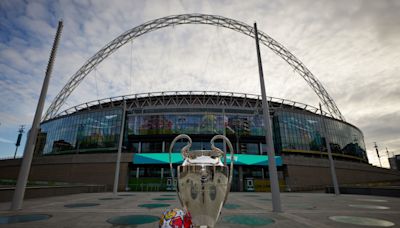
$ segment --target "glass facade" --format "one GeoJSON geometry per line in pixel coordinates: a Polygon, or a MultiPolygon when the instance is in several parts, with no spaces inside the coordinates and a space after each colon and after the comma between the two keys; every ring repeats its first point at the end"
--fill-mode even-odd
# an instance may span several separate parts
{"type": "Polygon", "coordinates": [[[335,120],[327,118],[323,118],[323,122],[321,122],[321,116],[297,112],[283,111],[275,112],[274,119],[274,129],[277,135],[279,135],[279,146],[281,151],[297,151],[301,152],[308,151],[326,152],[326,136],[330,143],[332,153],[340,154],[358,157],[362,159],[367,160],[363,135],[358,129],[348,124],[335,120]],[[322,135],[323,129],[326,129],[326,135],[322,135]]]}
{"type": "Polygon", "coordinates": [[[224,124],[226,127],[226,134],[237,134],[241,136],[263,136],[263,123],[262,118],[258,115],[234,115],[226,114],[225,119],[222,113],[218,114],[212,113],[205,113],[203,114],[171,114],[165,115],[161,114],[153,115],[128,115],[128,135],[157,135],[180,134],[223,134],[224,124]]]}
{"type": "Polygon", "coordinates": [[[93,111],[78,113],[61,118],[42,123],[38,139],[38,145],[42,145],[38,153],[41,154],[55,154],[78,153],[82,153],[94,151],[98,152],[101,151],[114,150],[117,148],[122,118],[122,109],[110,109],[106,110],[93,111]]]}
{"type": "MultiPolygon", "coordinates": [[[[130,112],[126,116],[126,121],[124,143],[124,151],[138,153],[159,153],[168,151],[170,142],[176,134],[187,134],[193,137],[193,150],[210,149],[209,140],[214,134],[223,134],[225,128],[226,135],[231,139],[236,153],[251,154],[258,155],[267,153],[264,134],[264,124],[261,115],[256,112],[254,114],[226,113],[203,111],[198,107],[194,113],[179,112],[176,107],[171,111],[166,111],[167,114],[130,112]]],[[[324,117],[322,122],[321,116],[305,111],[281,108],[274,111],[273,122],[274,141],[277,155],[284,153],[315,153],[326,152],[326,138],[328,138],[332,152],[338,155],[356,157],[367,161],[363,136],[362,132],[350,124],[324,117]],[[327,135],[323,135],[322,126],[325,126],[327,135]]],[[[57,119],[42,123],[36,150],[41,154],[54,154],[79,153],[116,151],[117,147],[122,119],[122,109],[106,109],[94,111],[80,112],[57,119]]],[[[175,152],[187,143],[177,142],[175,152]]],[[[216,145],[221,147],[222,142],[216,145]]]]}

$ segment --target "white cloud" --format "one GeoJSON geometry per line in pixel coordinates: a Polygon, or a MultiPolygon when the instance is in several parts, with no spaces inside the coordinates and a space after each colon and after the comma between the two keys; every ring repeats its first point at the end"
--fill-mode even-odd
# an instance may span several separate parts
{"type": "Polygon", "coordinates": [[[15,143],[13,141],[3,138],[0,137],[0,142],[2,143],[6,143],[10,144],[15,143]]]}

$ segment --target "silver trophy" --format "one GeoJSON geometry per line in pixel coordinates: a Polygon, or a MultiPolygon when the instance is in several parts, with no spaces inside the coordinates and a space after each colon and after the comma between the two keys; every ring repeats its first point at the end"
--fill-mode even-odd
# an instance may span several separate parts
{"type": "Polygon", "coordinates": [[[214,227],[218,219],[223,206],[225,204],[231,186],[233,170],[233,155],[234,153],[232,145],[228,138],[222,135],[216,135],[211,140],[211,150],[197,150],[189,151],[193,141],[187,134],[180,134],[172,141],[169,152],[169,158],[172,178],[174,183],[174,175],[172,166],[171,155],[172,149],[177,141],[181,139],[187,139],[189,143],[180,150],[184,160],[181,166],[178,166],[177,173],[177,192],[181,205],[191,214],[194,227],[214,227]],[[228,170],[226,155],[222,150],[214,146],[214,140],[223,139],[227,144],[229,148],[231,157],[230,162],[230,167],[228,170]]]}

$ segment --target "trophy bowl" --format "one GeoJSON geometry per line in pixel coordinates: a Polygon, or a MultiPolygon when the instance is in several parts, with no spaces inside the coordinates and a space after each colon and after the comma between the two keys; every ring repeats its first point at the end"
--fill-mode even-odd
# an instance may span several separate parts
{"type": "MultiPolygon", "coordinates": [[[[173,146],[178,139],[188,139],[188,144],[180,150],[184,160],[181,166],[177,166],[177,193],[180,201],[185,210],[189,211],[192,217],[192,222],[195,227],[214,227],[220,215],[222,208],[226,201],[231,186],[233,165],[233,148],[228,138],[222,135],[216,135],[211,140],[211,150],[199,150],[189,151],[193,140],[187,135],[183,134],[176,137],[171,144],[170,151],[170,159],[173,146]],[[226,153],[214,146],[214,140],[221,139],[225,141],[230,149],[231,157],[230,169],[227,165],[226,153]]],[[[170,160],[171,173],[174,179],[171,158],[170,160]]]]}

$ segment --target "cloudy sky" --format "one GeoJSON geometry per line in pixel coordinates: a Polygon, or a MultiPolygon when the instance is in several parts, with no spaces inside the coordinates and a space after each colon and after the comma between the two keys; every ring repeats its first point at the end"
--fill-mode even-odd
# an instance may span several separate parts
{"type": "MultiPolygon", "coordinates": [[[[93,55],[106,44],[124,32],[147,21],[170,15],[190,13],[215,14],[231,18],[250,24],[257,22],[259,29],[266,33],[282,44],[304,63],[323,84],[336,103],[347,121],[359,127],[364,132],[370,163],[379,164],[372,143],[377,142],[381,152],[383,166],[387,166],[386,146],[391,153],[400,154],[400,1],[350,0],[328,1],[242,1],[183,1],[107,1],[60,0],[38,1],[0,0],[0,157],[10,156],[14,153],[18,127],[23,124],[29,128],[33,118],[58,20],[64,20],[64,27],[47,98],[46,108],[72,75],[93,55]]],[[[254,40],[239,33],[217,27],[202,25],[180,25],[159,30],[144,35],[125,45],[104,61],[89,75],[71,95],[63,109],[91,100],[113,96],[136,93],[177,90],[217,90],[260,94],[254,40]]],[[[318,98],[301,77],[296,74],[286,63],[266,47],[262,47],[262,52],[268,95],[298,101],[318,107],[318,98]]],[[[19,154],[24,150],[21,146],[19,154]]]]}

